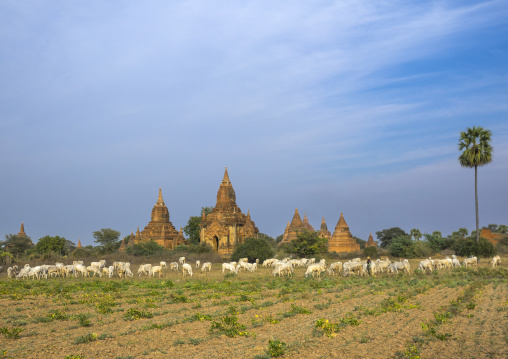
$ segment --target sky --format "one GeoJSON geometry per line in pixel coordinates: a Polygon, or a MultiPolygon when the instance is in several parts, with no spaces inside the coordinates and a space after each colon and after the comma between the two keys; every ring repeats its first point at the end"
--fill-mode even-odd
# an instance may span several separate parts
{"type": "Polygon", "coordinates": [[[250,213],[259,231],[274,237],[281,235],[297,208],[318,229],[323,216],[332,232],[342,212],[352,234],[366,240],[370,233],[397,226],[407,231],[417,227],[423,234],[437,230],[447,235],[461,227],[475,229],[474,170],[459,166],[458,135],[468,127],[481,126],[492,131],[493,162],[478,169],[480,226],[508,223],[508,1],[294,1],[290,2],[258,1],[39,1],[1,0],[0,6],[0,236],[18,233],[22,221],[31,240],[58,235],[82,245],[95,245],[92,233],[105,227],[120,231],[122,237],[147,226],[160,186],[174,226],[178,229],[205,206],[214,206],[226,165],[241,211],[250,213]]]}

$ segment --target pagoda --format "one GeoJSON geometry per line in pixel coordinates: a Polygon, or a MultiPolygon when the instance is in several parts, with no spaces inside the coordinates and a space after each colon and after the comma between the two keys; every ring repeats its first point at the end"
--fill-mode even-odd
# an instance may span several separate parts
{"type": "Polygon", "coordinates": [[[228,175],[227,166],[217,194],[217,200],[216,205],[208,215],[203,212],[202,219],[200,226],[200,242],[209,244],[218,254],[231,254],[238,244],[243,243],[246,238],[252,237],[257,238],[259,231],[252,220],[248,211],[247,215],[243,214],[236,203],[236,195],[228,175]]]}
{"type": "Polygon", "coordinates": [[[309,222],[305,212],[304,214],[303,225],[307,231],[314,232],[315,232],[315,230],[309,222]]]}
{"type": "Polygon", "coordinates": [[[18,233],[18,237],[23,237],[27,238],[28,237],[25,232],[24,228],[24,224],[23,222],[21,223],[20,232],[18,233]]]}
{"type": "Polygon", "coordinates": [[[373,240],[373,237],[371,233],[369,234],[371,235],[369,235],[367,243],[365,245],[366,249],[368,247],[376,247],[376,248],[378,247],[377,243],[373,240]]]}
{"type": "MultiPolygon", "coordinates": [[[[288,243],[297,238],[298,233],[310,230],[306,227],[299,214],[298,209],[295,209],[295,213],[288,227],[286,227],[287,234],[286,236],[286,231],[283,237],[283,240],[279,243],[288,243]]],[[[310,229],[311,227],[313,232],[314,231],[312,227],[309,223],[310,229]]],[[[307,223],[308,225],[308,220],[307,223]]]]}
{"type": "Polygon", "coordinates": [[[321,237],[325,238],[329,240],[331,239],[331,232],[327,229],[327,225],[325,221],[324,216],[321,223],[320,229],[318,232],[318,236],[321,237]]]}
{"type": "Polygon", "coordinates": [[[355,239],[353,238],[348,226],[344,218],[342,212],[340,218],[336,226],[333,234],[331,238],[328,243],[329,247],[329,252],[349,252],[360,251],[360,245],[356,243],[355,239]]]}
{"type": "Polygon", "coordinates": [[[183,234],[178,232],[170,221],[170,217],[168,209],[163,200],[161,188],[159,188],[159,193],[157,201],[152,210],[151,216],[151,220],[140,233],[138,228],[135,237],[130,239],[128,245],[146,242],[153,240],[154,241],[165,248],[174,249],[176,246],[185,242],[183,234]]]}

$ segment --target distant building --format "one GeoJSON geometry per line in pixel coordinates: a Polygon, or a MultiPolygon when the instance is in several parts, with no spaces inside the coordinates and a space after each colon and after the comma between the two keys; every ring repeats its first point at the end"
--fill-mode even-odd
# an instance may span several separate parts
{"type": "Polygon", "coordinates": [[[366,248],[369,247],[376,247],[376,248],[378,247],[377,243],[373,240],[372,234],[370,233],[368,240],[365,246],[366,248]]]}
{"type": "Polygon", "coordinates": [[[161,188],[159,188],[159,193],[157,201],[152,210],[151,215],[151,220],[140,233],[138,226],[135,238],[131,237],[127,245],[122,241],[123,246],[121,250],[125,250],[126,246],[152,241],[154,241],[165,248],[172,249],[181,244],[186,242],[181,229],[179,233],[170,221],[170,217],[168,209],[163,200],[161,188]]]}
{"type": "Polygon", "coordinates": [[[493,233],[490,229],[484,228],[480,230],[480,237],[482,237],[486,239],[490,242],[495,246],[498,244],[499,240],[503,238],[504,237],[508,236],[508,234],[497,233],[493,233]]]}
{"type": "Polygon", "coordinates": [[[288,224],[285,229],[281,243],[288,243],[297,238],[298,232],[310,231],[318,234],[318,236],[328,239],[329,252],[351,252],[360,250],[360,246],[352,236],[345,221],[342,213],[333,234],[328,230],[324,217],[323,218],[319,231],[315,231],[313,227],[309,223],[305,212],[303,222],[299,214],[298,209],[295,209],[295,213],[292,220],[288,224]]]}
{"type": "Polygon", "coordinates": [[[243,214],[236,203],[236,195],[228,175],[227,167],[226,167],[223,179],[219,187],[216,205],[207,216],[203,211],[203,216],[200,225],[200,239],[201,243],[208,243],[218,254],[231,254],[238,244],[243,243],[246,238],[252,237],[257,238],[259,231],[252,220],[248,211],[247,215],[243,214]]]}
{"type": "Polygon", "coordinates": [[[333,234],[329,242],[329,252],[349,252],[360,251],[360,246],[353,237],[345,220],[342,213],[336,226],[333,234]]]}
{"type": "Polygon", "coordinates": [[[18,237],[28,237],[25,232],[24,225],[23,221],[21,224],[20,231],[18,234],[18,237]]]}
{"type": "Polygon", "coordinates": [[[321,223],[320,229],[318,232],[318,236],[321,237],[323,237],[329,240],[331,239],[331,233],[328,229],[325,220],[324,216],[321,223]]]}

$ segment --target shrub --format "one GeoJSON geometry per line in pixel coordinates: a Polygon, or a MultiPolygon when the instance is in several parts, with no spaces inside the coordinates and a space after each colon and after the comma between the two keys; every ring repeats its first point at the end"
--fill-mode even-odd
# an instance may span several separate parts
{"type": "Polygon", "coordinates": [[[272,357],[279,357],[284,355],[285,350],[287,346],[286,343],[282,342],[279,340],[269,340],[268,350],[268,354],[272,357]]]}
{"type": "Polygon", "coordinates": [[[496,250],[493,245],[489,241],[482,237],[480,238],[479,245],[476,241],[476,237],[468,237],[466,238],[455,241],[453,249],[457,255],[465,257],[473,255],[484,257],[491,257],[496,254],[496,250]]]}
{"type": "Polygon", "coordinates": [[[132,308],[128,310],[127,311],[124,315],[124,319],[129,321],[136,320],[142,318],[153,318],[153,313],[149,312],[140,311],[133,308],[132,308]]]}
{"type": "Polygon", "coordinates": [[[418,241],[414,242],[413,250],[416,258],[424,258],[428,257],[434,253],[432,249],[427,242],[423,241],[418,241]]]}
{"type": "Polygon", "coordinates": [[[165,248],[154,241],[145,242],[128,246],[126,250],[128,254],[136,256],[147,256],[164,253],[166,250],[165,248]]]}
{"type": "Polygon", "coordinates": [[[224,334],[229,337],[233,338],[237,336],[248,336],[249,334],[248,332],[244,331],[246,327],[238,322],[238,318],[233,314],[229,316],[227,315],[221,318],[220,321],[212,321],[212,324],[209,330],[210,334],[216,333],[220,334],[224,334]]]}
{"type": "Polygon", "coordinates": [[[237,246],[231,257],[231,261],[237,261],[241,258],[248,258],[250,263],[254,263],[257,258],[261,263],[265,260],[274,256],[274,252],[272,247],[268,241],[264,238],[247,238],[244,243],[237,246]]]}
{"type": "Polygon", "coordinates": [[[365,247],[363,251],[363,255],[366,257],[376,258],[378,256],[378,252],[376,247],[365,247]]]}
{"type": "Polygon", "coordinates": [[[7,328],[7,327],[4,327],[0,328],[0,333],[4,334],[6,338],[13,339],[18,339],[20,334],[22,330],[23,332],[23,328],[17,327],[13,327],[10,329],[7,328]]]}
{"type": "Polygon", "coordinates": [[[198,244],[194,244],[190,243],[192,244],[181,244],[177,246],[174,250],[175,253],[182,253],[180,252],[189,253],[202,254],[209,253],[213,252],[212,248],[209,244],[205,243],[198,244]]]}

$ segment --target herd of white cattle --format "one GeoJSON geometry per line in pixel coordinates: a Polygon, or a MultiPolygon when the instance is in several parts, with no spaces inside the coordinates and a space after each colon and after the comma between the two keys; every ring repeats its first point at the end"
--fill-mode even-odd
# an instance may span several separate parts
{"type": "MultiPolygon", "coordinates": [[[[305,276],[320,277],[325,271],[330,275],[357,276],[374,275],[384,273],[397,273],[401,272],[410,275],[410,265],[408,259],[392,262],[386,256],[381,258],[371,262],[369,271],[367,260],[357,258],[344,262],[333,262],[327,267],[325,258],[316,263],[315,258],[305,258],[297,259],[285,258],[280,260],[275,258],[268,259],[262,262],[263,267],[273,268],[272,276],[292,276],[296,267],[306,267],[305,276]]],[[[18,266],[9,267],[7,271],[8,277],[19,279],[29,278],[38,279],[54,277],[71,277],[106,276],[110,278],[116,277],[123,278],[134,276],[129,262],[115,262],[110,266],[106,266],[105,259],[98,262],[92,262],[89,266],[85,266],[82,261],[74,261],[72,265],[66,265],[59,263],[52,265],[41,265],[33,267],[27,264],[19,270],[18,266]]],[[[183,276],[193,276],[192,264],[186,263],[185,257],[180,257],[178,262],[171,262],[168,267],[167,262],[161,261],[158,265],[146,264],[140,265],[137,271],[138,276],[162,277],[165,270],[180,272],[180,268],[183,276]]],[[[434,260],[430,258],[420,261],[417,269],[426,272],[464,266],[464,267],[477,266],[477,257],[470,257],[463,260],[462,265],[456,256],[452,254],[452,258],[438,259],[434,260]]],[[[255,263],[249,263],[247,258],[243,258],[236,262],[222,263],[222,273],[229,272],[237,274],[243,270],[251,272],[256,271],[259,260],[256,259],[255,263]]],[[[198,260],[194,266],[203,273],[210,272],[212,268],[212,262],[202,263],[198,260]]],[[[495,267],[501,263],[500,256],[494,256],[491,261],[491,266],[495,267]]]]}

